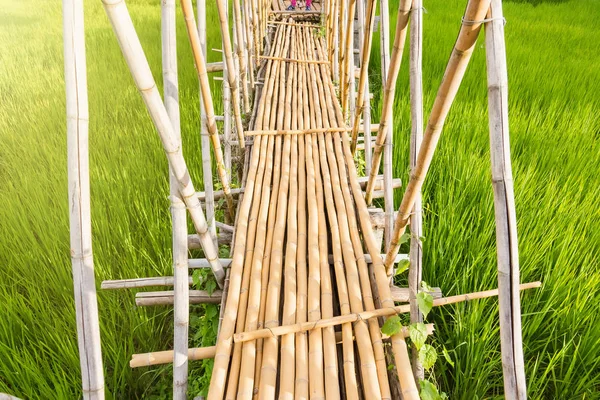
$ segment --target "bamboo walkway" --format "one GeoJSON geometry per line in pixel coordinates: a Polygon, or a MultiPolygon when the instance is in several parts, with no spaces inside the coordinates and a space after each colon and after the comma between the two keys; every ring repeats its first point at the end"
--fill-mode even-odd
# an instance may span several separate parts
{"type": "MultiPolygon", "coordinates": [[[[325,39],[318,35],[318,28],[295,23],[277,25],[274,40],[264,66],[264,84],[251,130],[283,131],[279,134],[255,135],[243,198],[238,213],[228,295],[216,352],[209,398],[276,398],[348,398],[391,399],[384,348],[378,319],[341,324],[342,345],[337,347],[334,327],[233,344],[233,332],[244,332],[330,318],[335,316],[374,310],[376,306],[393,306],[389,283],[377,244],[351,152],[349,134],[336,128],[346,127],[333,83],[329,65],[285,60],[327,60],[325,39]],[[296,131],[315,130],[320,133],[282,134],[290,130],[296,131]],[[369,252],[373,264],[367,265],[364,255],[369,252]],[[331,250],[334,260],[332,269],[327,259],[331,250]],[[373,295],[372,284],[378,290],[379,300],[373,295]]],[[[393,340],[396,356],[408,360],[404,336],[393,340]]],[[[414,381],[409,367],[409,378],[414,381]]]]}

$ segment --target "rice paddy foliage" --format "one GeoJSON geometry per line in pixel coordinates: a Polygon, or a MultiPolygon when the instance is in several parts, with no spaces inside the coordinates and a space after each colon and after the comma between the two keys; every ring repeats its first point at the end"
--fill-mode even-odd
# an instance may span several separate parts
{"type": "MultiPolygon", "coordinates": [[[[592,0],[560,2],[507,2],[505,6],[510,95],[511,143],[523,281],[543,280],[544,288],[522,293],[524,348],[530,399],[600,399],[600,300],[599,296],[600,222],[600,69],[600,3],[592,0]]],[[[61,13],[60,1],[0,1],[0,390],[24,398],[77,398],[81,395],[69,249],[61,13]]],[[[167,164],[158,139],[126,67],[100,1],[86,0],[86,38],[90,103],[90,154],[94,251],[97,280],[170,275],[170,229],[167,164]]],[[[425,220],[424,279],[448,295],[496,287],[495,237],[489,159],[484,47],[481,40],[447,121],[424,191],[425,220]]],[[[453,399],[502,399],[502,376],[496,299],[488,299],[432,310],[428,318],[437,327],[431,343],[441,355],[432,369],[437,386],[453,399]]],[[[136,308],[131,291],[98,292],[107,398],[169,398],[171,393],[170,367],[129,369],[130,354],[172,347],[172,315],[168,307],[136,308]]],[[[459,26],[464,0],[431,0],[424,18],[424,84],[426,117],[430,109],[459,26]]],[[[194,182],[201,190],[201,174],[197,82],[183,24],[178,25],[183,144],[194,182]]],[[[160,87],[160,1],[130,0],[127,4],[160,87]]],[[[394,175],[407,180],[410,129],[406,56],[401,71],[395,108],[394,175]]],[[[215,328],[214,310],[199,306],[192,318],[192,344],[207,345],[215,328]]],[[[206,384],[210,363],[192,363],[191,392],[196,395],[206,384]]],[[[207,10],[209,48],[221,48],[216,12],[212,6],[207,10]]],[[[379,102],[379,59],[374,55],[370,77],[376,106],[379,102]]],[[[219,99],[221,81],[213,81],[213,94],[219,99]]],[[[209,50],[209,61],[220,60],[220,54],[209,50]]],[[[379,51],[376,34],[373,55],[379,51]]]]}

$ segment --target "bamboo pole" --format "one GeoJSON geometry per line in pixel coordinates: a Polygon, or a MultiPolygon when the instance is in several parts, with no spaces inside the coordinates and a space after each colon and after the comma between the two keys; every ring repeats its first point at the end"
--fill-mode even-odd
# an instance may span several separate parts
{"type": "MultiPolygon", "coordinates": [[[[167,350],[165,351],[161,351],[137,354],[133,354],[129,364],[130,368],[135,368],[167,364],[173,362],[173,350],[167,350]]],[[[214,358],[216,351],[216,346],[207,346],[209,347],[192,348],[188,349],[188,359],[191,361],[195,361],[214,358]]],[[[427,336],[432,335],[434,328],[433,324],[426,324],[427,336]]],[[[409,337],[409,332],[407,327],[402,327],[402,335],[405,337],[409,337]]],[[[338,343],[342,341],[342,336],[340,331],[335,334],[335,339],[338,343]]]]}
{"type": "MultiPolygon", "coordinates": [[[[416,197],[420,191],[430,165],[447,115],[458,90],[474,48],[481,26],[481,22],[471,24],[462,24],[458,38],[453,50],[430,115],[416,163],[401,203],[391,239],[391,243],[386,255],[385,266],[390,274],[394,257],[398,253],[400,238],[404,232],[409,221],[416,197]]],[[[469,0],[463,20],[472,21],[479,21],[484,18],[489,7],[490,0],[469,0]]]]}
{"type": "MultiPolygon", "coordinates": [[[[159,291],[157,292],[138,292],[135,297],[136,306],[146,306],[169,305],[174,305],[175,291],[159,291]]],[[[188,304],[219,304],[223,296],[223,291],[215,291],[211,294],[205,291],[189,290],[188,297],[184,300],[187,300],[188,304]]],[[[187,346],[185,354],[187,353],[187,346]]]]}
{"type": "MultiPolygon", "coordinates": [[[[384,307],[393,307],[394,304],[390,289],[389,280],[386,275],[382,260],[379,255],[380,247],[377,242],[373,233],[367,206],[362,195],[359,184],[353,157],[349,146],[350,141],[346,132],[342,132],[344,158],[347,164],[351,187],[357,208],[363,233],[363,238],[373,261],[373,268],[380,304],[384,307]]],[[[407,355],[406,345],[403,338],[398,335],[394,335],[391,339],[392,343],[392,349],[394,356],[403,398],[412,400],[418,398],[418,392],[413,378],[409,359],[407,355]]],[[[339,125],[344,122],[343,116],[339,107],[335,109],[339,125]]],[[[329,82],[329,89],[332,94],[335,93],[333,85],[329,82]]],[[[392,381],[390,385],[396,385],[392,381]]]]}
{"type": "MultiPolygon", "coordinates": [[[[228,80],[224,78],[228,75],[227,64],[225,60],[225,55],[222,51],[222,61],[224,66],[222,78],[222,99],[224,123],[223,126],[224,158],[224,162],[228,177],[231,182],[232,173],[231,168],[232,164],[231,155],[232,142],[231,137],[233,122],[231,95],[231,92],[228,80]]],[[[234,42],[234,47],[236,44],[237,30],[234,22],[233,30],[234,42]]],[[[240,71],[238,59],[234,59],[234,67],[236,72],[240,71]]],[[[229,0],[226,0],[227,5],[227,9],[229,9],[229,0]]],[[[227,218],[231,221],[235,220],[232,218],[227,218]]],[[[229,19],[229,12],[227,12],[227,16],[229,19]]]]}
{"type": "Polygon", "coordinates": [[[206,116],[206,124],[213,147],[218,172],[226,197],[230,217],[233,221],[235,217],[235,210],[232,197],[229,193],[230,189],[227,171],[224,164],[222,151],[214,114],[214,109],[208,76],[206,70],[206,65],[202,50],[192,4],[192,0],[181,0],[183,14],[185,18],[186,26],[191,47],[200,84],[203,105],[206,116]]]}
{"type": "Polygon", "coordinates": [[[242,13],[240,0],[233,0],[233,5],[235,28],[235,37],[237,42],[235,47],[239,62],[239,75],[241,83],[244,113],[248,113],[251,111],[250,106],[250,100],[247,75],[247,60],[246,60],[244,35],[242,23],[242,13]]]}
{"type": "Polygon", "coordinates": [[[365,16],[366,19],[364,33],[364,37],[362,41],[361,52],[361,58],[359,82],[358,86],[357,109],[353,121],[351,150],[354,153],[356,149],[356,145],[361,116],[365,102],[365,91],[368,91],[368,74],[370,57],[372,46],[372,40],[376,10],[376,0],[367,0],[367,8],[365,16]]]}
{"type": "MultiPolygon", "coordinates": [[[[273,327],[269,329],[256,330],[251,332],[245,332],[234,334],[234,342],[239,343],[269,337],[277,337],[285,334],[316,330],[332,326],[336,326],[361,320],[365,320],[410,312],[410,304],[383,308],[363,312],[347,314],[327,319],[321,319],[314,322],[298,323],[290,325],[273,327]]],[[[498,296],[498,289],[483,291],[441,298],[433,300],[433,307],[437,307],[457,303],[498,296]]],[[[531,282],[519,285],[519,290],[525,290],[541,287],[541,282],[531,282]]]]}
{"type": "MultiPolygon", "coordinates": [[[[230,87],[235,125],[240,149],[243,149],[245,146],[244,142],[243,127],[241,116],[241,108],[239,102],[239,92],[236,77],[236,72],[233,58],[233,54],[229,29],[229,24],[227,14],[227,0],[216,0],[219,17],[219,22],[223,45],[223,51],[225,58],[227,73],[227,79],[230,87]]],[[[192,1],[190,0],[181,0],[184,1],[192,1]]]]}
{"type": "Polygon", "coordinates": [[[356,8],[356,0],[347,0],[348,2],[347,13],[343,46],[345,46],[342,70],[341,83],[342,92],[341,96],[342,104],[342,110],[345,117],[349,110],[349,92],[350,80],[354,79],[351,67],[354,63],[353,39],[354,37],[354,19],[356,8]]]}
{"type": "Polygon", "coordinates": [[[99,323],[92,248],[89,173],[88,124],[89,118],[87,85],[83,1],[73,0],[63,0],[63,33],[66,98],[67,153],[69,200],[70,247],[74,286],[74,292],[79,355],[81,372],[83,399],[104,399],[104,380],[99,323]]]}
{"type": "MultiPolygon", "coordinates": [[[[267,135],[298,135],[316,133],[329,133],[346,131],[347,132],[351,130],[351,128],[345,127],[332,127],[328,128],[321,128],[299,129],[295,130],[291,129],[287,130],[251,130],[245,132],[246,136],[267,135]]],[[[377,124],[372,124],[368,127],[371,129],[377,129],[379,125],[377,124]]],[[[363,131],[359,128],[359,132],[363,131]]]]}
{"type": "MultiPolygon", "coordinates": [[[[369,68],[369,62],[364,63],[364,56],[367,52],[370,58],[374,15],[369,9],[365,10],[365,2],[372,2],[372,8],[376,6],[375,0],[359,0],[359,16],[361,19],[362,32],[359,32],[359,47],[361,50],[360,54],[361,60],[359,72],[359,90],[363,87],[363,93],[357,97],[356,115],[362,113],[363,119],[364,142],[366,145],[364,149],[365,173],[368,176],[370,172],[372,156],[372,149],[370,145],[372,143],[371,134],[373,127],[371,124],[371,96],[369,86],[368,72],[362,83],[360,79],[363,68],[367,73],[369,68]],[[365,25],[369,16],[373,19],[366,28],[365,25]],[[369,49],[365,48],[366,39],[370,40],[369,49]]],[[[359,132],[361,131],[359,126],[359,132]]]]}
{"type": "MultiPolygon", "coordinates": [[[[350,242],[354,253],[346,252],[344,261],[346,266],[357,267],[356,277],[360,277],[360,287],[353,290],[362,292],[362,300],[367,311],[375,309],[372,292],[369,281],[369,274],[359,233],[355,210],[346,173],[346,166],[342,149],[341,139],[339,135],[332,136],[328,134],[327,141],[327,153],[330,157],[330,163],[333,167],[334,173],[334,185],[341,188],[341,192],[343,203],[346,209],[344,218],[348,225],[346,243],[350,242]],[[348,258],[354,255],[354,260],[348,258]],[[336,169],[335,162],[338,164],[336,169]]],[[[387,374],[387,369],[381,334],[377,320],[373,319],[368,321],[368,329],[373,347],[374,357],[381,396],[384,399],[392,399],[387,374]]],[[[329,113],[329,118],[333,124],[337,125],[335,110],[331,97],[327,96],[327,109],[329,113]]],[[[322,53],[322,47],[317,43],[318,51],[322,53]]],[[[363,376],[363,381],[368,385],[368,378],[363,376]]],[[[322,69],[322,75],[326,77],[327,71],[322,69]]],[[[363,310],[359,305],[355,310],[363,310]]],[[[344,248],[349,248],[349,244],[345,244],[344,248]]],[[[355,273],[350,270],[350,274],[355,273]]]]}
{"type": "Polygon", "coordinates": [[[527,399],[527,394],[522,339],[519,285],[520,279],[518,249],[517,226],[509,138],[508,103],[508,83],[504,34],[504,21],[501,1],[492,0],[488,16],[489,22],[485,25],[486,54],[488,89],[488,99],[492,178],[494,193],[498,271],[500,330],[505,396],[512,399],[527,399]]]}
{"type": "Polygon", "coordinates": [[[260,59],[264,59],[271,60],[281,61],[293,63],[297,63],[318,64],[329,64],[329,61],[325,60],[307,59],[300,59],[281,57],[263,56],[259,56],[260,59]]]}
{"type": "MultiPolygon", "coordinates": [[[[411,126],[410,163],[411,170],[415,167],[418,152],[422,141],[423,131],[423,102],[422,79],[422,31],[423,9],[422,0],[413,0],[411,11],[410,32],[410,56],[409,60],[410,80],[411,126]]],[[[409,277],[409,292],[411,308],[411,323],[423,322],[423,318],[418,306],[416,299],[422,277],[422,244],[421,237],[423,236],[421,200],[421,194],[416,197],[410,221],[411,231],[409,277]]],[[[418,359],[418,353],[415,347],[412,348],[413,372],[417,381],[424,379],[424,371],[418,359]]]]}
{"type": "MultiPolygon", "coordinates": [[[[188,377],[188,357],[189,299],[189,288],[187,234],[187,217],[184,203],[180,196],[177,180],[171,169],[169,173],[172,226],[172,253],[174,276],[173,282],[174,326],[174,351],[173,376],[173,399],[187,399],[188,377]]],[[[164,99],[165,107],[172,124],[176,140],[181,141],[177,64],[176,27],[176,5],[175,0],[166,0],[161,3],[161,32],[164,99]]]]}
{"type": "MultiPolygon", "coordinates": [[[[200,111],[201,120],[200,129],[201,148],[202,160],[202,175],[204,190],[204,203],[206,216],[210,234],[216,247],[218,247],[218,242],[215,223],[215,203],[213,183],[212,163],[210,145],[211,147],[211,138],[208,129],[208,123],[207,114],[203,106],[203,91],[199,89],[200,111]]],[[[206,32],[206,9],[205,0],[197,0],[198,18],[198,30],[197,28],[199,43],[203,56],[206,60],[207,43],[206,32]]]]}
{"type": "MultiPolygon", "coordinates": [[[[384,95],[381,115],[379,129],[372,161],[370,176],[374,176],[378,174],[379,166],[383,149],[385,145],[386,152],[391,151],[391,147],[388,142],[388,137],[392,138],[393,132],[393,107],[395,96],[397,80],[408,29],[408,24],[412,0],[401,0],[399,6],[393,50],[384,87],[384,95]]],[[[366,200],[369,205],[371,203],[372,183],[367,185],[366,200]]],[[[384,165],[384,177],[386,169],[384,165]]]]}

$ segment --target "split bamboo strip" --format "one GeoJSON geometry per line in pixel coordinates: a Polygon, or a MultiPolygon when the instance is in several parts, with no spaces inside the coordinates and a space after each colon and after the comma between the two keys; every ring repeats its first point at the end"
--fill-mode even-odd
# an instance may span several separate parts
{"type": "MultiPolygon", "coordinates": [[[[374,303],[369,280],[369,276],[358,228],[353,200],[350,192],[349,187],[345,162],[341,144],[341,139],[339,135],[334,135],[335,145],[335,152],[331,143],[331,136],[328,134],[327,147],[327,152],[332,160],[334,153],[337,158],[337,171],[339,176],[337,184],[341,189],[346,209],[346,216],[351,244],[354,251],[354,261],[351,260],[345,261],[346,266],[353,263],[357,264],[360,281],[360,289],[366,310],[369,311],[376,309],[374,303]]],[[[374,318],[369,321],[369,330],[374,353],[377,375],[381,392],[381,398],[386,399],[391,399],[391,396],[387,374],[387,368],[379,324],[374,318]]],[[[327,96],[327,108],[329,112],[329,117],[333,124],[337,125],[335,109],[331,101],[331,97],[327,96]]],[[[317,42],[319,53],[322,54],[322,49],[317,42]]],[[[322,75],[326,77],[327,71],[322,69],[322,75]]]]}
{"type": "MultiPolygon", "coordinates": [[[[382,317],[410,312],[410,305],[395,306],[377,309],[372,311],[368,311],[343,315],[327,319],[322,319],[305,323],[274,327],[270,329],[266,329],[239,333],[234,335],[234,341],[237,343],[268,337],[277,337],[285,334],[306,331],[311,331],[331,326],[335,326],[367,319],[382,317]]],[[[441,298],[433,300],[433,307],[437,307],[457,303],[498,296],[498,289],[489,290],[441,298]]],[[[519,285],[519,290],[525,290],[541,287],[542,283],[538,281],[519,285]]]]}
{"type": "MultiPolygon", "coordinates": [[[[241,108],[239,102],[239,92],[236,77],[236,73],[233,56],[227,13],[227,0],[216,0],[219,17],[220,26],[223,45],[223,50],[225,57],[227,76],[232,99],[232,105],[236,130],[238,138],[240,149],[245,147],[244,141],[243,128],[241,116],[241,108]]],[[[181,0],[184,1],[192,1],[190,0],[181,0]]]]}
{"type": "MultiPolygon", "coordinates": [[[[385,83],[379,130],[377,135],[375,148],[372,161],[370,176],[375,176],[378,174],[383,148],[386,143],[387,137],[393,135],[393,107],[395,96],[397,80],[398,76],[408,29],[408,24],[412,2],[411,0],[400,0],[393,49],[387,76],[385,83]]],[[[371,199],[372,187],[374,178],[371,178],[367,186],[366,197],[367,204],[371,204],[371,199]]]]}
{"type": "Polygon", "coordinates": [[[218,253],[208,232],[208,227],[201,207],[194,190],[181,149],[180,143],[176,138],[169,118],[157,88],[148,63],[134,28],[125,4],[122,0],[104,0],[104,6],[136,84],[140,92],[162,141],[169,163],[179,184],[179,191],[188,209],[196,230],[202,239],[202,245],[206,257],[211,263],[211,267],[219,285],[223,285],[224,272],[218,258],[218,253]]]}
{"type": "MultiPolygon", "coordinates": [[[[189,296],[187,218],[184,201],[180,197],[177,180],[170,170],[169,175],[172,225],[172,255],[174,275],[174,294],[173,298],[174,310],[174,349],[173,378],[173,399],[187,399],[188,377],[188,360],[189,296]]],[[[181,142],[181,138],[177,66],[176,27],[176,5],[175,0],[166,0],[161,3],[161,27],[162,59],[164,98],[165,107],[171,120],[176,139],[181,142]]]]}
{"type": "Polygon", "coordinates": [[[490,143],[490,151],[492,170],[492,181],[494,192],[494,199],[498,269],[499,306],[501,347],[505,394],[506,398],[522,400],[527,398],[522,338],[519,284],[520,280],[517,227],[509,138],[508,101],[508,84],[504,30],[504,21],[501,1],[492,0],[485,29],[490,143]]]}
{"type": "MultiPolygon", "coordinates": [[[[409,221],[411,212],[417,195],[419,194],[434,154],[444,123],[457,92],[472,54],[482,23],[462,24],[461,29],[452,53],[430,115],[416,163],[401,203],[391,239],[391,243],[386,255],[385,266],[390,273],[394,258],[400,247],[400,237],[404,232],[409,221]]],[[[490,4],[490,0],[469,0],[463,20],[472,21],[480,21],[485,17],[490,4]]]]}
{"type": "Polygon", "coordinates": [[[64,67],[65,71],[67,143],[68,154],[67,161],[68,168],[70,248],[73,277],[78,344],[82,384],[83,398],[87,400],[104,399],[104,375],[102,361],[100,333],[92,248],[90,201],[88,133],[89,119],[84,26],[83,0],[63,0],[64,67]]]}
{"type": "Polygon", "coordinates": [[[182,11],[185,18],[186,26],[198,76],[200,83],[200,87],[203,105],[206,117],[206,125],[212,143],[219,176],[225,194],[230,216],[232,220],[235,218],[235,210],[232,197],[229,193],[230,191],[229,181],[223,160],[223,156],[218,132],[214,115],[214,109],[208,76],[206,69],[206,64],[199,37],[192,4],[192,0],[181,0],[182,11]]]}
{"type": "MultiPolygon", "coordinates": [[[[423,100],[422,77],[422,27],[423,11],[422,0],[413,0],[410,18],[410,55],[409,59],[410,83],[411,125],[410,160],[410,169],[415,167],[417,156],[422,141],[423,131],[423,100]]],[[[420,192],[416,197],[411,215],[410,228],[411,233],[410,248],[410,260],[408,277],[409,293],[411,308],[410,316],[412,324],[423,322],[423,317],[419,309],[416,298],[422,278],[422,245],[423,227],[421,203],[421,197],[420,192]]],[[[424,370],[418,359],[418,352],[413,345],[412,352],[412,359],[413,373],[417,381],[424,379],[424,370]]]]}
{"type": "MultiPolygon", "coordinates": [[[[343,146],[344,155],[348,170],[352,190],[360,219],[361,227],[363,234],[363,239],[372,258],[373,264],[373,269],[380,303],[384,307],[393,307],[394,303],[392,298],[388,279],[379,253],[380,247],[377,243],[373,234],[366,202],[362,196],[352,153],[349,144],[349,138],[346,132],[342,132],[343,146]]],[[[409,359],[407,355],[406,345],[403,338],[396,335],[392,337],[392,348],[398,373],[399,381],[402,391],[401,395],[406,399],[418,399],[418,392],[413,378],[409,359]]],[[[338,105],[335,110],[339,124],[343,124],[344,120],[341,110],[338,105]]],[[[333,96],[335,90],[331,82],[329,82],[329,89],[333,96]]],[[[395,382],[389,382],[393,386],[395,382]]]]}

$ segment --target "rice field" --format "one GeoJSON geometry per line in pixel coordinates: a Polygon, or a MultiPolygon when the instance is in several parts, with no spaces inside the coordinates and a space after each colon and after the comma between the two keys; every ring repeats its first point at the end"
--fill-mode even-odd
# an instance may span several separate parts
{"type": "MultiPolygon", "coordinates": [[[[524,349],[530,399],[600,399],[600,122],[600,3],[594,0],[505,2],[509,79],[511,141],[523,282],[541,279],[544,288],[522,294],[524,349]]],[[[61,11],[61,1],[0,0],[0,391],[28,399],[81,397],[69,250],[61,11]]],[[[129,74],[100,2],[86,0],[86,37],[90,102],[90,154],[94,251],[97,280],[170,275],[170,227],[167,164],[157,136],[129,74]]],[[[450,295],[496,287],[495,238],[490,170],[484,47],[480,41],[443,133],[424,191],[425,219],[424,280],[450,295]]],[[[136,308],[131,292],[99,292],[99,307],[108,399],[165,399],[171,396],[170,367],[131,370],[127,364],[132,353],[166,349],[172,346],[172,315],[168,307],[136,308]]],[[[434,378],[451,399],[502,399],[502,377],[496,299],[488,299],[435,310],[430,319],[436,324],[435,347],[447,350],[452,363],[440,356],[435,368],[434,378]]],[[[431,0],[424,18],[424,70],[425,114],[430,110],[457,32],[465,1],[431,0]]],[[[198,88],[182,20],[178,28],[183,144],[194,181],[201,187],[198,88]]],[[[129,0],[129,8],[156,77],[160,76],[160,2],[145,0],[129,0]]],[[[407,181],[409,136],[408,75],[405,59],[401,68],[395,111],[394,175],[407,181]]],[[[214,339],[215,309],[197,308],[190,334],[192,343],[205,346],[214,339]]],[[[206,385],[210,363],[194,363],[189,395],[198,395],[206,385]]],[[[216,12],[208,8],[209,48],[221,48],[216,12]]],[[[375,106],[379,105],[379,59],[374,55],[370,74],[375,106]]],[[[213,95],[219,99],[221,81],[213,81],[213,95]]],[[[209,50],[209,61],[219,61],[221,54],[209,50]]],[[[377,37],[372,54],[378,54],[377,37]]]]}

